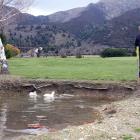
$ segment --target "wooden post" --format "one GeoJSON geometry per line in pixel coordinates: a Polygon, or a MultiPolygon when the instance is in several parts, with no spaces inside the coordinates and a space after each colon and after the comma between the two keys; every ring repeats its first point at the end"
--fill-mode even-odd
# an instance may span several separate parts
{"type": "Polygon", "coordinates": [[[140,58],[139,47],[136,48],[137,60],[137,82],[140,83],[140,58]]]}

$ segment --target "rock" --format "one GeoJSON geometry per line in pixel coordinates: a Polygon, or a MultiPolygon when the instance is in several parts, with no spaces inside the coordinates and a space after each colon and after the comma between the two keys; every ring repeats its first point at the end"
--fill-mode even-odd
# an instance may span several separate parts
{"type": "Polygon", "coordinates": [[[110,115],[109,118],[113,118],[115,116],[110,115]]]}
{"type": "Polygon", "coordinates": [[[37,123],[38,124],[29,124],[26,126],[30,129],[36,129],[41,128],[45,128],[45,126],[43,126],[37,123]]]}
{"type": "Polygon", "coordinates": [[[1,70],[0,74],[9,74],[8,66],[8,62],[5,60],[6,61],[1,61],[2,66],[1,64],[1,70]]]}
{"type": "Polygon", "coordinates": [[[103,123],[103,121],[99,120],[101,121],[96,122],[99,124],[103,123]]]}
{"type": "Polygon", "coordinates": [[[84,138],[80,138],[79,140],[84,140],[84,138]]]}
{"type": "Polygon", "coordinates": [[[104,111],[109,110],[107,108],[107,107],[102,110],[104,111]]]}
{"type": "Polygon", "coordinates": [[[39,119],[46,119],[46,116],[35,116],[39,119]]]}
{"type": "Polygon", "coordinates": [[[140,112],[135,112],[136,115],[140,114],[138,113],[140,112]]]}
{"type": "Polygon", "coordinates": [[[110,107],[106,107],[102,110],[107,114],[113,114],[117,113],[116,108],[115,110],[113,106],[108,106],[110,107]]]}
{"type": "Polygon", "coordinates": [[[110,114],[114,114],[118,112],[114,109],[108,111],[105,113],[110,114]]]}
{"type": "Polygon", "coordinates": [[[112,137],[111,140],[117,140],[117,138],[116,137],[112,137]]]}

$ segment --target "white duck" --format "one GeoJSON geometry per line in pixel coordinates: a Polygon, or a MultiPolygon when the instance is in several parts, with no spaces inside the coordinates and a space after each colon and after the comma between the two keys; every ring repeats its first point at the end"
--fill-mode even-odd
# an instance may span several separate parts
{"type": "Polygon", "coordinates": [[[37,97],[38,96],[36,91],[32,91],[34,92],[30,92],[29,95],[31,97],[37,97]]]}
{"type": "Polygon", "coordinates": [[[46,98],[53,99],[55,95],[55,91],[52,91],[51,94],[47,94],[47,93],[43,95],[45,99],[46,98]]]}

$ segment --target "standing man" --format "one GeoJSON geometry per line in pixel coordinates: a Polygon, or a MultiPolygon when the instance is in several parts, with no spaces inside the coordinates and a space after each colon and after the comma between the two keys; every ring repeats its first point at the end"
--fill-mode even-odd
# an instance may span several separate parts
{"type": "Polygon", "coordinates": [[[135,42],[135,46],[137,57],[137,62],[138,76],[138,82],[140,82],[140,26],[138,27],[139,33],[136,38],[135,42]]]}
{"type": "Polygon", "coordinates": [[[135,43],[135,48],[138,47],[140,47],[140,26],[138,27],[139,33],[136,38],[135,43]]]}
{"type": "Polygon", "coordinates": [[[40,47],[38,49],[37,57],[39,58],[41,55],[43,49],[44,48],[40,47]]]}

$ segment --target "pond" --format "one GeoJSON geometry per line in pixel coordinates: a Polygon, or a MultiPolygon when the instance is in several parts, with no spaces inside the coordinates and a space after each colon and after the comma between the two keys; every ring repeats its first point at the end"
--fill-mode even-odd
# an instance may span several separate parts
{"type": "Polygon", "coordinates": [[[39,93],[37,97],[32,97],[27,93],[23,95],[17,93],[13,94],[0,94],[0,140],[14,140],[18,137],[24,135],[32,135],[40,133],[46,133],[49,131],[59,130],[64,128],[70,125],[79,125],[87,123],[94,122],[95,120],[100,118],[99,112],[94,108],[102,104],[104,104],[107,102],[102,100],[100,101],[93,99],[95,98],[88,97],[74,96],[66,94],[55,94],[55,97],[51,99],[46,99],[43,95],[45,94],[40,94],[39,93]]]}

